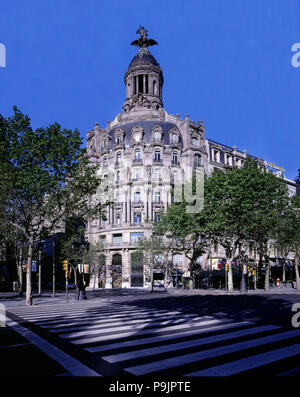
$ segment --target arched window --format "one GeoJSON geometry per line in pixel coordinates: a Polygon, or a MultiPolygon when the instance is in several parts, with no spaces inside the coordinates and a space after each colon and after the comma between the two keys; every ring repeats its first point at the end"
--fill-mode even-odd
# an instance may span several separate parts
{"type": "Polygon", "coordinates": [[[161,140],[161,132],[159,131],[155,131],[154,136],[155,143],[156,142],[160,142],[161,140]]]}
{"type": "Polygon", "coordinates": [[[172,136],[172,142],[173,144],[177,144],[179,142],[179,138],[177,134],[173,133],[172,136]]]}
{"type": "Polygon", "coordinates": [[[157,95],[158,92],[157,87],[157,83],[154,79],[153,84],[153,94],[156,95],[157,95]]]}
{"type": "Polygon", "coordinates": [[[107,156],[104,156],[103,159],[103,167],[106,167],[108,165],[107,160],[107,156]]]}

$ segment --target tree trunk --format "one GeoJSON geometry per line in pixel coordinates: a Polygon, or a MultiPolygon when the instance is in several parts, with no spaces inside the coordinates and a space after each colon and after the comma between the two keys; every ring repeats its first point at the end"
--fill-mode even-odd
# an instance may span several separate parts
{"type": "Polygon", "coordinates": [[[26,305],[31,305],[33,304],[32,299],[32,281],[31,276],[32,266],[32,262],[33,244],[34,240],[33,236],[30,236],[28,248],[28,257],[27,264],[26,283],[26,305]]]}
{"type": "Polygon", "coordinates": [[[153,271],[153,267],[151,264],[151,292],[153,292],[154,286],[153,271]]]}
{"type": "MultiPolygon", "coordinates": [[[[97,271],[95,270],[93,273],[94,278],[93,283],[93,292],[95,290],[96,284],[96,275],[97,271]]],[[[99,275],[99,271],[98,269],[98,273],[99,275]]]]}
{"type": "Polygon", "coordinates": [[[194,263],[195,262],[191,261],[190,266],[190,276],[189,285],[189,289],[193,289],[194,288],[193,275],[194,267],[194,263]]]}
{"type": "Polygon", "coordinates": [[[228,290],[231,294],[233,291],[233,277],[232,266],[232,262],[233,258],[230,257],[229,259],[227,256],[226,260],[228,265],[228,290]]]}
{"type": "Polygon", "coordinates": [[[267,262],[267,266],[265,274],[265,280],[264,289],[265,291],[269,291],[269,285],[270,269],[270,262],[272,261],[268,260],[267,262]]]}
{"type": "Polygon", "coordinates": [[[282,273],[282,282],[286,282],[286,274],[285,263],[283,263],[282,268],[283,266],[282,273]]]}
{"type": "Polygon", "coordinates": [[[300,285],[299,268],[299,256],[296,252],[295,259],[295,265],[296,281],[296,286],[297,290],[300,290],[300,285]]]}

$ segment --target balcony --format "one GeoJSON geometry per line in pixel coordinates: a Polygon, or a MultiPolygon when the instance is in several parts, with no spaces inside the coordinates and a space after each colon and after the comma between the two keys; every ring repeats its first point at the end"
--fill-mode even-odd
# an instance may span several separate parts
{"type": "Polygon", "coordinates": [[[143,201],[141,200],[135,200],[130,203],[134,206],[143,206],[143,201]]]}
{"type": "Polygon", "coordinates": [[[162,164],[162,159],[161,158],[157,159],[159,158],[153,158],[153,163],[158,164],[162,164]]]}
{"type": "Polygon", "coordinates": [[[117,243],[117,242],[106,243],[105,246],[107,248],[112,248],[129,247],[137,247],[135,246],[139,243],[136,241],[130,241],[128,242],[121,242],[117,243]]]}
{"type": "Polygon", "coordinates": [[[113,204],[115,208],[119,207],[123,207],[123,202],[114,202],[113,204]]]}
{"type": "Polygon", "coordinates": [[[156,206],[161,206],[159,207],[163,206],[163,201],[161,200],[155,200],[154,202],[153,200],[153,205],[156,206]]]}
{"type": "Polygon", "coordinates": [[[140,157],[139,159],[133,159],[133,164],[137,164],[140,165],[144,162],[143,161],[140,157]]]}
{"type": "Polygon", "coordinates": [[[180,162],[178,161],[172,161],[171,164],[171,166],[180,166],[180,162]]]}
{"type": "Polygon", "coordinates": [[[134,222],[129,224],[131,225],[129,226],[134,227],[143,228],[143,223],[139,222],[134,222]]]}

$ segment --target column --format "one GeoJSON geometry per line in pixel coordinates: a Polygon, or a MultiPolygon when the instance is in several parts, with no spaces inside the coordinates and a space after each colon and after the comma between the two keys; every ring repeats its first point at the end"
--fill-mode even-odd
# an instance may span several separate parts
{"type": "Polygon", "coordinates": [[[140,93],[139,92],[139,80],[138,75],[135,76],[136,82],[136,94],[140,93]]]}
{"type": "Polygon", "coordinates": [[[112,288],[112,277],[111,272],[112,274],[112,254],[109,252],[107,252],[106,257],[106,273],[105,288],[112,288]]]}
{"type": "Polygon", "coordinates": [[[122,253],[122,288],[130,288],[131,284],[130,280],[131,276],[131,265],[130,254],[128,249],[124,249],[122,253]]]}

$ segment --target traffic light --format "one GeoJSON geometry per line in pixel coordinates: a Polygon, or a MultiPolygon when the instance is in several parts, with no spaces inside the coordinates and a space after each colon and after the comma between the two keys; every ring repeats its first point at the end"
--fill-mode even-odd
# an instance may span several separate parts
{"type": "Polygon", "coordinates": [[[225,271],[228,272],[229,270],[229,265],[227,264],[225,264],[225,271]]]}
{"type": "Polygon", "coordinates": [[[68,270],[68,260],[64,260],[62,263],[62,267],[65,272],[69,271],[68,270]]]}
{"type": "Polygon", "coordinates": [[[250,265],[248,265],[247,268],[248,274],[250,271],[250,265]]]}
{"type": "Polygon", "coordinates": [[[256,274],[256,269],[253,269],[252,271],[252,275],[255,276],[256,274]]]}

